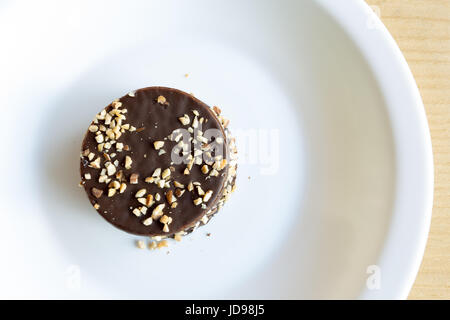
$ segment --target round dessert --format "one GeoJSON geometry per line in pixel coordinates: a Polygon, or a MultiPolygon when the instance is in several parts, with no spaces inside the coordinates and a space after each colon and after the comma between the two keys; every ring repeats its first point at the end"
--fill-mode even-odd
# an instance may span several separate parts
{"type": "Polygon", "coordinates": [[[121,98],[114,101],[98,114],[89,127],[82,144],[80,167],[81,181],[90,201],[99,214],[116,227],[133,234],[157,237],[173,237],[177,239],[208,221],[223,205],[235,188],[236,166],[236,147],[228,129],[228,120],[222,117],[220,109],[216,107],[211,108],[191,95],[176,89],[161,87],[149,87],[134,91],[121,98]]]}

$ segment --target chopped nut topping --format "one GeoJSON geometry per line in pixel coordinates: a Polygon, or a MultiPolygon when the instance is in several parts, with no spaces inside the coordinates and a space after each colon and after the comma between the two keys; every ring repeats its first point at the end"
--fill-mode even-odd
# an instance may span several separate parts
{"type": "Polygon", "coordinates": [[[188,191],[192,191],[194,187],[193,188],[193,184],[194,183],[190,182],[187,187],[188,191]]]}
{"type": "Polygon", "coordinates": [[[180,233],[176,233],[174,236],[174,240],[178,241],[178,242],[182,240],[182,235],[180,233]]]}
{"type": "Polygon", "coordinates": [[[173,192],[174,191],[171,190],[167,191],[166,196],[166,198],[169,204],[173,204],[171,203],[176,202],[176,198],[174,197],[173,192]]]}
{"type": "Polygon", "coordinates": [[[201,169],[202,173],[207,174],[209,171],[209,167],[207,165],[203,165],[201,169]]]}
{"type": "Polygon", "coordinates": [[[100,161],[101,161],[100,157],[97,157],[97,159],[93,161],[89,164],[89,168],[90,167],[97,169],[100,169],[100,161]]]}
{"type": "Polygon", "coordinates": [[[196,205],[198,205],[202,203],[202,198],[198,198],[194,200],[193,199],[193,203],[196,205]]]}
{"type": "Polygon", "coordinates": [[[147,207],[151,207],[154,203],[153,196],[154,195],[148,194],[146,198],[146,205],[147,207]]]}
{"type": "Polygon", "coordinates": [[[171,208],[176,208],[178,204],[177,202],[173,202],[171,205],[171,208]]]}
{"type": "Polygon", "coordinates": [[[159,193],[156,193],[155,195],[155,199],[156,201],[160,201],[161,197],[159,193]]]}
{"type": "Polygon", "coordinates": [[[135,91],[132,91],[127,94],[131,97],[135,97],[135,91]]]}
{"type": "Polygon", "coordinates": [[[169,232],[169,228],[167,224],[164,224],[163,228],[163,232],[167,232],[165,233],[169,232]]]}
{"type": "Polygon", "coordinates": [[[143,224],[147,226],[151,225],[153,221],[152,217],[150,217],[148,218],[144,220],[143,219],[143,224]]]}
{"type": "Polygon", "coordinates": [[[116,149],[119,153],[120,152],[123,150],[124,144],[122,143],[118,143],[120,142],[116,143],[116,149]]]}
{"type": "Polygon", "coordinates": [[[165,206],[165,204],[160,204],[154,208],[152,212],[152,218],[157,220],[158,219],[162,216],[163,212],[162,211],[165,206]]]}
{"type": "Polygon", "coordinates": [[[115,181],[112,181],[109,185],[110,188],[119,189],[120,187],[120,183],[118,181],[114,180],[115,181]]]}
{"type": "Polygon", "coordinates": [[[184,194],[185,190],[177,189],[175,190],[175,194],[178,198],[180,197],[184,194]]]}
{"type": "Polygon", "coordinates": [[[134,173],[130,175],[130,184],[137,184],[138,182],[139,174],[135,173],[134,173]]]}
{"type": "Polygon", "coordinates": [[[160,95],[159,97],[158,95],[157,102],[158,103],[163,105],[167,103],[165,102],[167,102],[165,97],[160,95]]]}
{"type": "Polygon", "coordinates": [[[155,178],[160,176],[161,172],[161,168],[157,168],[157,170],[156,168],[152,175],[152,177],[156,177],[155,178]]]}
{"type": "Polygon", "coordinates": [[[205,194],[203,198],[203,202],[208,202],[210,199],[213,193],[213,191],[212,190],[208,190],[205,194]]]}
{"type": "Polygon", "coordinates": [[[175,187],[180,188],[184,188],[184,185],[178,182],[179,181],[175,181],[173,182],[175,187]]]}
{"type": "Polygon", "coordinates": [[[197,186],[197,191],[200,196],[204,195],[205,193],[203,189],[199,186],[197,186]]]}
{"type": "Polygon", "coordinates": [[[217,116],[219,116],[221,113],[221,109],[216,106],[213,106],[213,109],[217,116]]]}
{"type": "Polygon", "coordinates": [[[155,150],[157,150],[161,149],[164,145],[164,141],[156,141],[155,140],[154,145],[155,150]]]}
{"type": "Polygon", "coordinates": [[[108,197],[111,197],[115,195],[116,193],[116,189],[112,188],[109,188],[108,191],[108,197]]]}
{"type": "Polygon", "coordinates": [[[125,168],[127,169],[131,169],[132,160],[130,156],[127,155],[125,158],[125,168]]]}
{"type": "Polygon", "coordinates": [[[154,241],[153,241],[149,243],[149,248],[152,249],[156,249],[157,247],[157,243],[154,241]]]}
{"type": "Polygon", "coordinates": [[[154,178],[152,177],[148,177],[143,180],[147,183],[153,183],[154,182],[154,178]]]}
{"type": "Polygon", "coordinates": [[[90,180],[91,179],[91,175],[88,173],[87,172],[84,176],[86,180],[90,180]]]}
{"type": "Polygon", "coordinates": [[[189,175],[190,173],[189,169],[187,168],[185,168],[184,173],[184,175],[189,175]]]}
{"type": "Polygon", "coordinates": [[[108,176],[110,176],[116,173],[116,168],[113,164],[109,163],[106,167],[107,168],[107,172],[108,176]]]}
{"type": "Polygon", "coordinates": [[[134,208],[132,212],[134,214],[138,217],[141,216],[141,212],[138,208],[134,208]]]}
{"type": "Polygon", "coordinates": [[[193,128],[197,128],[198,126],[198,120],[197,116],[195,116],[193,122],[192,121],[192,126],[193,128]]]}
{"type": "Polygon", "coordinates": [[[168,247],[168,241],[166,240],[162,240],[164,241],[159,242],[157,245],[158,248],[167,247],[168,247]]]}
{"type": "Polygon", "coordinates": [[[119,192],[122,193],[124,192],[127,186],[125,183],[121,183],[120,187],[119,192]]]}
{"type": "Polygon", "coordinates": [[[91,190],[92,195],[97,198],[97,199],[101,197],[103,193],[103,190],[98,189],[94,187],[91,190]]]}
{"type": "Polygon", "coordinates": [[[93,207],[97,210],[101,207],[100,206],[98,203],[95,203],[93,207]]]}
{"type": "Polygon", "coordinates": [[[165,180],[159,180],[157,183],[158,187],[160,188],[164,188],[165,184],[165,180]]]}
{"type": "Polygon", "coordinates": [[[146,198],[140,197],[142,198],[139,198],[137,199],[139,203],[143,204],[144,205],[148,204],[147,203],[147,202],[146,198]]]}
{"type": "Polygon", "coordinates": [[[161,178],[164,179],[168,178],[171,174],[171,172],[169,168],[165,169],[162,173],[161,178]]]}
{"type": "Polygon", "coordinates": [[[102,134],[100,134],[96,136],[95,139],[97,143],[100,143],[104,142],[104,138],[102,134]]]}
{"type": "Polygon", "coordinates": [[[138,190],[135,195],[136,198],[140,198],[144,196],[146,193],[147,192],[146,189],[143,188],[143,189],[138,190]]]}
{"type": "Polygon", "coordinates": [[[144,249],[145,247],[145,242],[142,240],[138,240],[136,243],[137,247],[140,249],[144,249]]]}
{"type": "Polygon", "coordinates": [[[166,224],[169,222],[169,217],[167,215],[163,215],[159,220],[161,223],[166,224]]]}
{"type": "Polygon", "coordinates": [[[204,224],[206,224],[208,222],[208,218],[207,215],[205,215],[201,218],[201,222],[204,224]]]}
{"type": "Polygon", "coordinates": [[[188,125],[190,123],[190,119],[188,115],[186,114],[185,113],[183,117],[180,117],[178,118],[180,122],[184,125],[188,125]]]}
{"type": "Polygon", "coordinates": [[[210,176],[218,176],[219,174],[219,172],[215,169],[213,169],[210,174],[210,176]]]}

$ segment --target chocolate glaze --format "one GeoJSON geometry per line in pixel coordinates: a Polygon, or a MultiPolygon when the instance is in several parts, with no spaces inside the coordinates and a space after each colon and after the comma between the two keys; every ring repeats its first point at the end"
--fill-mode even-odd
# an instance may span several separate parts
{"type": "MultiPolygon", "coordinates": [[[[118,193],[112,197],[108,197],[108,184],[98,182],[101,169],[94,169],[88,166],[89,162],[86,157],[81,156],[80,169],[83,186],[92,205],[99,204],[98,213],[109,222],[120,229],[133,234],[153,236],[169,236],[184,230],[191,231],[194,225],[207,213],[212,216],[217,210],[217,203],[221,199],[228,176],[227,165],[216,178],[201,173],[201,165],[194,164],[189,175],[182,174],[187,164],[171,164],[171,151],[177,142],[164,139],[176,129],[189,127],[181,124],[178,118],[186,114],[190,116],[191,124],[194,117],[193,110],[197,110],[200,118],[205,118],[202,128],[203,132],[211,128],[220,130],[224,142],[224,147],[228,148],[227,138],[223,127],[213,111],[205,104],[191,95],[176,89],[161,87],[149,87],[135,91],[134,96],[126,95],[119,99],[122,104],[122,109],[127,109],[126,118],[124,122],[136,127],[137,131],[124,133],[117,141],[129,146],[131,150],[117,152],[114,144],[107,154],[117,153],[111,161],[118,160],[119,164],[116,171],[123,170],[127,186],[123,194],[118,193]],[[205,208],[194,205],[193,199],[200,197],[195,190],[191,192],[185,188],[185,192],[177,201],[179,205],[175,208],[170,208],[165,196],[168,188],[161,189],[157,185],[144,182],[145,178],[151,176],[156,168],[166,169],[171,166],[176,170],[172,171],[170,190],[176,191],[172,181],[176,180],[186,186],[191,182],[199,182],[204,191],[212,190],[213,194],[205,208]],[[161,199],[148,209],[146,214],[138,217],[132,213],[132,209],[142,206],[135,197],[136,192],[144,187],[152,195],[161,194],[161,199]],[[165,203],[164,214],[172,218],[168,233],[162,231],[164,225],[158,221],[153,221],[152,225],[146,226],[141,222],[151,216],[153,208],[159,203],[165,203]],[[153,141],[164,141],[165,154],[159,156],[153,145],[153,141]],[[133,172],[139,174],[139,184],[129,184],[130,176],[133,172]],[[125,169],[124,164],[126,155],[130,156],[133,161],[131,169],[125,169]],[[103,190],[103,195],[99,198],[94,197],[91,192],[92,188],[103,190]],[[168,102],[164,105],[157,102],[158,96],[164,96],[168,102]],[[85,173],[91,174],[91,179],[85,180],[85,173]]],[[[101,168],[106,161],[102,152],[98,151],[94,133],[88,130],[82,144],[82,151],[87,149],[95,155],[94,159],[101,157],[101,168]]],[[[112,108],[111,104],[105,108],[108,113],[112,108]]],[[[224,154],[229,154],[227,149],[224,154]]]]}

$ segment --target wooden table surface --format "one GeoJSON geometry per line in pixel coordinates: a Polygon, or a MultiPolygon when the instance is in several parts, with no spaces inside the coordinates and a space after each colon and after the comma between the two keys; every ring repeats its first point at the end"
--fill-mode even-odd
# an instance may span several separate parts
{"type": "Polygon", "coordinates": [[[365,0],[379,15],[381,19],[395,39],[406,58],[418,84],[425,106],[431,133],[434,154],[435,176],[435,189],[433,215],[429,237],[424,258],[418,275],[409,297],[411,299],[450,299],[450,0],[365,0]]]}

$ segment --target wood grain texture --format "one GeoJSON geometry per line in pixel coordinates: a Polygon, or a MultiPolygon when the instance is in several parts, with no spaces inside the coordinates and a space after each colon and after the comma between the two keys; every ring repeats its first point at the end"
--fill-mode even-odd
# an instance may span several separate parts
{"type": "Polygon", "coordinates": [[[365,0],[369,5],[374,6],[374,11],[379,13],[381,19],[395,39],[406,58],[418,84],[425,106],[431,133],[433,146],[435,170],[435,190],[433,214],[430,233],[424,258],[413,288],[409,295],[409,299],[450,299],[450,0],[365,0]]]}

